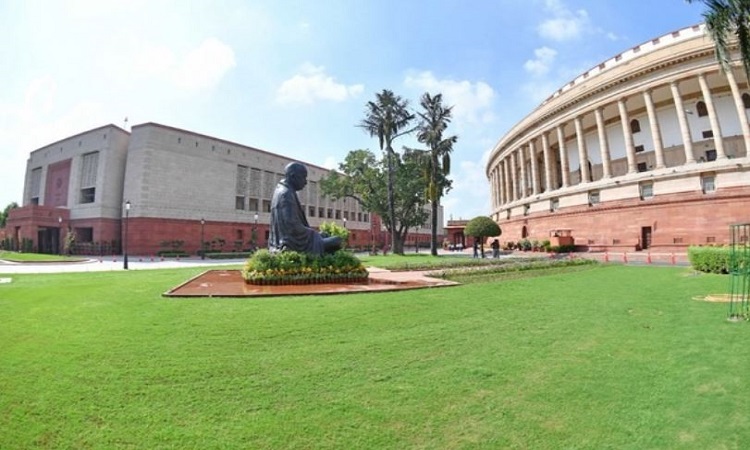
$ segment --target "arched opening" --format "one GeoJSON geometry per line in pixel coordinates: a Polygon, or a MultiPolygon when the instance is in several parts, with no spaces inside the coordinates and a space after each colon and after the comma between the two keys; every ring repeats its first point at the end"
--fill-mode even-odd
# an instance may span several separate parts
{"type": "Polygon", "coordinates": [[[633,119],[630,123],[631,133],[637,133],[641,131],[640,123],[637,119],[633,119]]]}
{"type": "Polygon", "coordinates": [[[700,101],[696,103],[696,110],[699,117],[704,117],[708,115],[707,107],[706,106],[705,102],[701,101],[700,101]]]}
{"type": "Polygon", "coordinates": [[[526,226],[523,226],[521,232],[522,238],[527,238],[528,236],[528,230],[526,226]]]}

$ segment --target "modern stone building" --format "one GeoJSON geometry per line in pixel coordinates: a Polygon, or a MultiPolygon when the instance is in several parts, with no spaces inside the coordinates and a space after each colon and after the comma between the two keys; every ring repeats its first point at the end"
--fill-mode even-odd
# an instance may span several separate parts
{"type": "Polygon", "coordinates": [[[491,187],[492,216],[503,229],[502,241],[544,240],[556,235],[571,235],[579,249],[600,250],[682,250],[689,245],[728,243],[730,224],[750,222],[750,128],[748,124],[750,89],[735,48],[732,69],[724,74],[716,60],[712,42],[702,23],[661,36],[612,57],[567,83],[510,130],[493,149],[485,170],[491,187]]]}
{"type": "MultiPolygon", "coordinates": [[[[267,246],[271,196],[290,158],[221,139],[154,123],[145,123],[132,127],[130,132],[111,124],[69,137],[32,152],[27,163],[23,207],[11,211],[5,231],[19,246],[25,242],[36,251],[56,253],[62,250],[65,235],[74,234],[77,252],[91,254],[119,254],[123,249],[134,255],[154,255],[160,251],[175,247],[195,255],[201,247],[201,241],[214,250],[232,251],[267,246]]],[[[350,198],[334,200],[321,193],[319,182],[329,171],[324,168],[305,163],[308,168],[308,186],[297,194],[312,227],[333,221],[350,229],[350,246],[362,247],[387,242],[378,217],[373,217],[350,198]]],[[[424,239],[430,233],[427,225],[416,232],[424,239]]]]}

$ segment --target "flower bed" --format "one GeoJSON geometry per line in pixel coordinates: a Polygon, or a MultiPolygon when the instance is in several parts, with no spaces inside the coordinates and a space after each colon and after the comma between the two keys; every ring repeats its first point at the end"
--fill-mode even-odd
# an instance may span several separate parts
{"type": "Polygon", "coordinates": [[[366,269],[354,255],[344,250],[340,250],[334,254],[324,255],[318,257],[302,253],[287,251],[279,253],[272,253],[264,249],[256,252],[247,261],[242,270],[242,276],[247,283],[261,285],[308,284],[337,283],[362,283],[367,281],[369,275],[366,269]]]}

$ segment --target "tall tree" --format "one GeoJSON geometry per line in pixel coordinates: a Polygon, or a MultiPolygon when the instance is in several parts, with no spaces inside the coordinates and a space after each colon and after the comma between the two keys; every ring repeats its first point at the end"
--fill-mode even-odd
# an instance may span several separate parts
{"type": "Polygon", "coordinates": [[[750,79],[750,0],[686,0],[689,4],[699,1],[705,5],[706,9],[703,15],[708,31],[714,41],[716,54],[718,60],[725,72],[730,69],[730,42],[733,34],[737,39],[746,76],[750,79]]]}
{"type": "Polygon", "coordinates": [[[484,255],[484,242],[487,237],[492,237],[501,235],[502,231],[498,224],[489,217],[485,216],[477,216],[469,221],[464,228],[464,234],[467,236],[473,236],[481,242],[481,254],[484,255]]]}
{"type": "Polygon", "coordinates": [[[387,162],[387,190],[389,227],[391,234],[391,245],[393,253],[403,253],[403,251],[397,252],[396,246],[397,242],[396,229],[396,221],[394,198],[394,175],[395,157],[392,142],[398,137],[413,131],[406,129],[414,118],[408,109],[408,101],[401,98],[388,89],[376,94],[376,100],[367,103],[365,117],[359,124],[370,136],[378,138],[381,151],[385,151],[387,162]]]}
{"type": "Polygon", "coordinates": [[[393,253],[403,254],[403,244],[406,239],[409,229],[424,224],[427,219],[423,184],[420,174],[421,167],[415,159],[406,157],[402,158],[397,154],[393,156],[394,170],[394,179],[393,216],[391,216],[387,192],[388,181],[386,155],[380,161],[370,150],[354,150],[347,155],[343,163],[339,164],[339,172],[333,171],[321,180],[320,186],[322,192],[335,198],[351,198],[358,202],[365,211],[379,215],[383,220],[387,230],[395,240],[391,244],[393,253]]]}
{"type": "Polygon", "coordinates": [[[444,107],[442,101],[442,94],[432,95],[426,93],[421,97],[420,104],[422,109],[418,114],[420,122],[417,128],[417,135],[418,141],[426,145],[429,149],[423,153],[422,161],[424,165],[424,173],[427,186],[426,192],[427,198],[431,205],[431,254],[437,257],[438,249],[437,235],[438,225],[438,208],[441,198],[451,188],[451,183],[447,177],[450,172],[450,155],[453,150],[453,146],[457,141],[458,137],[454,135],[447,137],[442,136],[452,119],[452,107],[444,107]]]}

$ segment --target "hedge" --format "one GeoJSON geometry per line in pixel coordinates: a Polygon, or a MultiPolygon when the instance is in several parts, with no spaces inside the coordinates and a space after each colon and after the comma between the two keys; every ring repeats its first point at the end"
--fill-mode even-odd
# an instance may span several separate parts
{"type": "Polygon", "coordinates": [[[694,269],[703,272],[723,274],[729,273],[729,269],[731,249],[728,247],[708,247],[692,246],[688,248],[688,257],[691,264],[694,269]]]}

